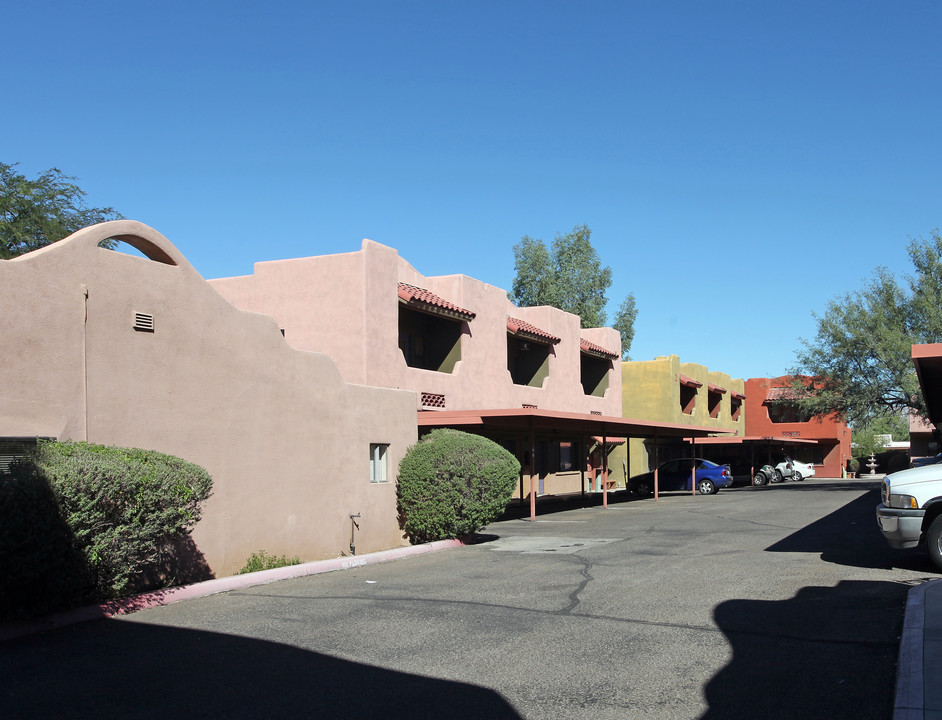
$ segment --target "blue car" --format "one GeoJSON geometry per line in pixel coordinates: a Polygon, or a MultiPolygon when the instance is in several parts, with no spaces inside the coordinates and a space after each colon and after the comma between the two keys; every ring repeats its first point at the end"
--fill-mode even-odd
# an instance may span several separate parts
{"type": "MultiPolygon", "coordinates": [[[[733,485],[733,478],[728,465],[721,465],[699,458],[681,458],[665,462],[658,467],[658,491],[684,491],[691,492],[691,481],[692,471],[695,467],[697,489],[698,494],[716,494],[721,487],[727,487],[733,485]]],[[[627,485],[629,492],[644,496],[653,495],[654,487],[654,471],[630,478],[627,485]]]]}

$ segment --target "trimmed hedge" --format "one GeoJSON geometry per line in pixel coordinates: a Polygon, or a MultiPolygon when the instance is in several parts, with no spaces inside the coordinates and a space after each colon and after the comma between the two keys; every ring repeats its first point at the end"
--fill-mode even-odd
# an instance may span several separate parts
{"type": "Polygon", "coordinates": [[[0,600],[0,617],[12,618],[34,615],[88,602],[99,602],[174,584],[174,559],[201,515],[201,504],[211,495],[212,479],[203,468],[175,457],[152,451],[111,447],[78,442],[61,443],[42,441],[28,459],[15,461],[8,474],[0,475],[0,561],[5,575],[0,600]]]}
{"type": "Polygon", "coordinates": [[[400,464],[397,491],[398,505],[402,527],[414,543],[467,536],[497,519],[505,510],[511,498],[519,476],[520,464],[512,454],[493,441],[483,437],[449,429],[435,429],[409,449],[400,464]]]}

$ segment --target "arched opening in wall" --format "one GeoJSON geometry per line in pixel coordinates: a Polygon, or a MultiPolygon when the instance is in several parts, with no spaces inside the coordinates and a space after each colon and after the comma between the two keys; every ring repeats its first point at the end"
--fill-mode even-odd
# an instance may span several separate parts
{"type": "Polygon", "coordinates": [[[98,243],[98,247],[164,264],[176,266],[177,264],[164,250],[151,241],[135,236],[116,236],[102,240],[98,243]]]}

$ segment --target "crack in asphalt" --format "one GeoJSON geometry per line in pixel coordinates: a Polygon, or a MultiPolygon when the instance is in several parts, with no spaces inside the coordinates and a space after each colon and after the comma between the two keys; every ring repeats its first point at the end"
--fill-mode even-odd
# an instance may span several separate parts
{"type": "Polygon", "coordinates": [[[579,573],[584,577],[579,584],[569,595],[570,602],[569,606],[559,611],[558,614],[565,615],[570,615],[580,603],[579,595],[594,578],[590,573],[593,564],[580,555],[573,555],[572,558],[581,562],[583,566],[579,573]]]}

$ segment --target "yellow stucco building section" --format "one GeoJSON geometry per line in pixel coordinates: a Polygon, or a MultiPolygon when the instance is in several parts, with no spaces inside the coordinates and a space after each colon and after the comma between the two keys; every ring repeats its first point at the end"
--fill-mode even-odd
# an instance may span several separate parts
{"type": "MultiPolygon", "coordinates": [[[[649,361],[629,361],[621,363],[623,414],[625,418],[644,421],[683,424],[700,427],[715,427],[719,430],[733,430],[735,435],[745,435],[744,381],[719,371],[712,371],[703,365],[681,361],[677,355],[669,355],[649,361]]],[[[624,445],[619,445],[610,453],[609,462],[619,485],[624,485],[626,470],[629,477],[653,470],[655,462],[655,447],[651,439],[633,438],[624,445]]],[[[662,462],[677,457],[690,456],[690,444],[664,439],[657,443],[657,461],[662,462]]]]}

